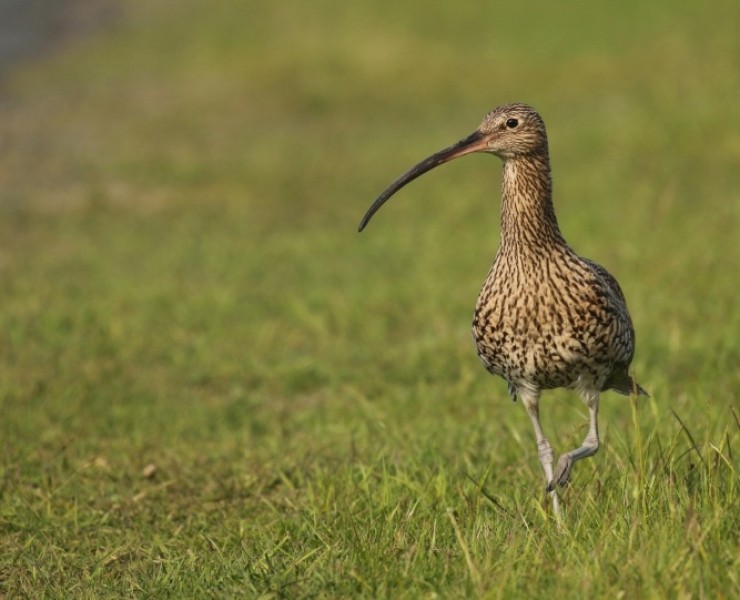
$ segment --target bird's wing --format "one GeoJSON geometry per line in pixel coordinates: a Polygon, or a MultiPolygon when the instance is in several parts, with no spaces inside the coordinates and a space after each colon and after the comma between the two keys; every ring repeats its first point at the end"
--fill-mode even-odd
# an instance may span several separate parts
{"type": "Polygon", "coordinates": [[[619,299],[624,307],[626,313],[626,299],[617,280],[603,267],[597,263],[588,259],[581,257],[583,261],[587,264],[596,275],[602,280],[605,287],[619,299]]]}
{"type": "Polygon", "coordinates": [[[588,259],[583,259],[605,288],[604,290],[611,299],[621,331],[618,353],[618,359],[612,372],[604,384],[603,389],[612,389],[620,393],[628,395],[636,394],[648,396],[647,392],[629,375],[628,370],[634,354],[635,342],[634,328],[628,311],[625,297],[617,280],[602,266],[588,259]]]}

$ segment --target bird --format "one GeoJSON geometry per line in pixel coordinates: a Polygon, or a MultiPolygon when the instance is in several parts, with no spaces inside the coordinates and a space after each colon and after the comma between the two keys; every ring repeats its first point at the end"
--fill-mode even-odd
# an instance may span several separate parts
{"type": "Polygon", "coordinates": [[[359,224],[360,233],[385,202],[408,183],[440,165],[471,153],[493,154],[503,161],[499,247],[475,304],[472,331],[477,353],[487,371],[506,380],[512,400],[520,399],[533,425],[541,467],[546,481],[545,493],[552,496],[553,511],[559,523],[561,511],[556,487],[568,484],[574,463],[595,454],[599,448],[598,411],[601,392],[608,390],[631,396],[649,395],[628,372],[635,352],[635,331],[620,284],[605,268],[573,251],[561,232],[554,209],[548,142],[544,121],[535,109],[525,103],[508,103],[491,110],[472,134],[421,161],[394,181],[371,205],[359,224]],[[554,464],[554,451],[541,426],[539,408],[541,392],[557,388],[575,389],[589,410],[588,433],[579,447],[563,453],[554,464]]]}

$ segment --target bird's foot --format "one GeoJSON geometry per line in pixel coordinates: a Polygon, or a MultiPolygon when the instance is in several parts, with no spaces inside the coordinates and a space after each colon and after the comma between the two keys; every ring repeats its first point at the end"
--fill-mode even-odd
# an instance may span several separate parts
{"type": "Polygon", "coordinates": [[[551,492],[555,489],[556,485],[564,486],[568,482],[574,461],[569,454],[564,454],[559,459],[554,474],[553,478],[548,484],[546,488],[546,492],[551,492]]]}

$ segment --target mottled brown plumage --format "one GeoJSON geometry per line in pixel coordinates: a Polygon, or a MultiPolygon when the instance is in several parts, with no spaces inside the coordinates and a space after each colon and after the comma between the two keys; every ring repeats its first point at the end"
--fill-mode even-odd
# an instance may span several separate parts
{"type": "Polygon", "coordinates": [[[477,131],[458,143],[429,157],[400,177],[371,205],[360,226],[360,231],[385,201],[407,183],[440,164],[472,152],[486,152],[499,156],[504,164],[502,193],[500,247],[478,298],[473,321],[473,334],[479,356],[488,370],[506,380],[513,398],[521,398],[535,429],[540,459],[547,481],[547,492],[553,492],[554,511],[560,512],[554,486],[567,483],[574,462],[595,453],[599,446],[597,416],[600,391],[611,389],[624,394],[645,394],[644,390],[629,376],[628,369],[634,353],[634,332],[624,296],[615,278],[602,267],[577,255],[567,244],[560,231],[554,211],[547,140],[544,123],[536,111],[524,104],[506,104],[488,114],[477,131]],[[539,420],[538,402],[541,391],[558,387],[571,388],[579,392],[590,411],[589,432],[580,447],[562,455],[553,471],[553,451],[542,430],[539,420]]]}

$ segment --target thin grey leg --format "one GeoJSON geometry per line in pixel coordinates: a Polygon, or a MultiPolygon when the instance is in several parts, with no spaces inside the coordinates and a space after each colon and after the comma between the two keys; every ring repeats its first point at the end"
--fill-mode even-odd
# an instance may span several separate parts
{"type": "Polygon", "coordinates": [[[545,436],[540,423],[538,402],[539,398],[539,391],[532,391],[519,389],[519,395],[534,427],[538,451],[538,456],[543,469],[546,480],[548,484],[547,491],[552,494],[554,514],[560,519],[560,508],[558,496],[552,485],[553,477],[553,467],[554,455],[552,447],[545,436]]]}
{"type": "Polygon", "coordinates": [[[574,463],[579,460],[593,455],[597,452],[599,447],[598,422],[598,416],[599,392],[587,392],[583,394],[584,401],[589,409],[589,428],[588,433],[580,447],[562,455],[558,461],[554,476],[549,485],[548,490],[553,489],[556,484],[563,485],[569,480],[570,474],[574,463]]]}

